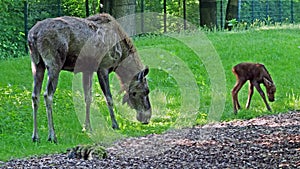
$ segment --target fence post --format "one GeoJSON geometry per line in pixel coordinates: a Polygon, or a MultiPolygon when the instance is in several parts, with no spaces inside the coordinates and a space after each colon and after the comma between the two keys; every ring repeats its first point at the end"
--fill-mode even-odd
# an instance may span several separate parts
{"type": "Polygon", "coordinates": [[[144,0],[141,0],[141,32],[144,33],[144,0]]]}
{"type": "Polygon", "coordinates": [[[294,5],[293,0],[291,0],[291,23],[294,23],[294,5]]]}
{"type": "Polygon", "coordinates": [[[201,8],[200,3],[201,5],[201,0],[197,1],[199,2],[199,25],[201,25],[201,8]]]}
{"type": "Polygon", "coordinates": [[[167,30],[166,29],[166,0],[163,1],[163,7],[164,5],[163,9],[164,13],[164,34],[167,30]]]}
{"type": "Polygon", "coordinates": [[[237,17],[238,15],[237,20],[239,23],[241,20],[241,15],[240,17],[241,9],[241,2],[242,4],[241,0],[238,0],[238,12],[237,17]]]}
{"type": "Polygon", "coordinates": [[[251,13],[251,18],[253,24],[254,21],[254,8],[255,4],[254,6],[254,0],[252,0],[251,8],[252,12],[251,13]]]}
{"type": "Polygon", "coordinates": [[[279,20],[282,25],[282,2],[283,1],[279,0],[279,18],[280,16],[279,20]]]}
{"type": "Polygon", "coordinates": [[[104,7],[105,3],[104,5],[104,0],[100,0],[100,5],[99,3],[100,7],[100,13],[101,13],[105,12],[104,7]],[[101,8],[101,3],[103,6],[101,8]]]}
{"type": "Polygon", "coordinates": [[[86,13],[86,17],[90,16],[89,15],[89,1],[87,0],[85,0],[86,13]]]}
{"type": "Polygon", "coordinates": [[[24,26],[25,40],[25,52],[28,53],[27,39],[28,35],[28,4],[27,0],[25,0],[24,3],[24,26]]]}
{"type": "Polygon", "coordinates": [[[58,17],[61,16],[61,0],[57,0],[57,6],[58,14],[57,12],[58,17]]]}
{"type": "Polygon", "coordinates": [[[183,0],[183,12],[184,26],[184,30],[186,30],[186,0],[183,0]]]}
{"type": "Polygon", "coordinates": [[[221,31],[224,27],[223,22],[223,2],[224,1],[220,0],[220,19],[221,31]]]}
{"type": "Polygon", "coordinates": [[[269,15],[269,2],[270,1],[266,0],[266,19],[268,19],[269,15]]]}

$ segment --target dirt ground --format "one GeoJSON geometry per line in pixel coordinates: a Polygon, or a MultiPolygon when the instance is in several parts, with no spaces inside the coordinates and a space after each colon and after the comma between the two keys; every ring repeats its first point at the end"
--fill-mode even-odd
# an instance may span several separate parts
{"type": "Polygon", "coordinates": [[[300,112],[293,111],[283,114],[266,116],[249,120],[227,122],[211,124],[178,130],[169,131],[160,135],[153,134],[145,137],[129,138],[119,141],[107,149],[108,154],[107,158],[103,159],[81,160],[83,159],[69,159],[66,154],[57,154],[40,157],[35,157],[24,159],[16,159],[2,164],[1,168],[102,168],[200,168],[296,168],[300,168],[300,112]]]}

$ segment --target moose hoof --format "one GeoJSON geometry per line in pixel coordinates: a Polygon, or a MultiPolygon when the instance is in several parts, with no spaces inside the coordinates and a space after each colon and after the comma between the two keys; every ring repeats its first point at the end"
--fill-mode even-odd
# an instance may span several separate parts
{"type": "Polygon", "coordinates": [[[56,144],[57,144],[57,138],[54,136],[49,136],[48,139],[48,141],[52,143],[52,142],[56,144]]]}
{"type": "Polygon", "coordinates": [[[84,133],[88,132],[92,132],[92,128],[90,127],[83,126],[82,131],[84,133]]]}
{"type": "Polygon", "coordinates": [[[40,142],[39,138],[34,136],[33,138],[32,136],[32,141],[35,142],[40,142]]]}
{"type": "Polygon", "coordinates": [[[119,130],[120,129],[118,125],[119,124],[113,124],[112,127],[114,130],[119,130]]]}

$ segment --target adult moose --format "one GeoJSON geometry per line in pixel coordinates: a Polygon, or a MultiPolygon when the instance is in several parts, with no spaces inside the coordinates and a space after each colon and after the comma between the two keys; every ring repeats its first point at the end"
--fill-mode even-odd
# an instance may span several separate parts
{"type": "Polygon", "coordinates": [[[232,96],[234,109],[234,113],[236,114],[238,109],[242,108],[241,107],[238,100],[238,93],[241,88],[245,83],[248,79],[249,81],[249,88],[248,99],[246,104],[246,108],[248,109],[250,105],[251,100],[253,93],[253,88],[255,87],[263,99],[264,103],[265,103],[268,110],[271,111],[271,109],[267,101],[264,93],[260,86],[262,82],[266,88],[268,98],[271,103],[275,100],[274,95],[276,91],[276,88],[270,75],[267,70],[263,64],[255,63],[240,63],[233,67],[232,70],[233,73],[236,77],[236,83],[232,91],[232,96]]]}
{"type": "Polygon", "coordinates": [[[37,115],[43,78],[46,68],[48,72],[48,79],[46,89],[44,95],[48,120],[48,128],[49,130],[48,141],[57,142],[53,124],[52,111],[53,96],[57,86],[60,70],[70,71],[75,73],[82,72],[83,76],[83,84],[86,107],[85,129],[92,130],[90,123],[90,107],[92,99],[91,91],[92,85],[92,76],[94,72],[97,72],[98,79],[102,90],[105,96],[112,122],[112,126],[115,130],[119,128],[114,115],[113,106],[113,102],[109,86],[109,73],[113,71],[117,74],[125,94],[123,99],[129,106],[137,111],[137,120],[145,124],[149,123],[151,116],[151,107],[148,96],[149,92],[147,81],[145,77],[150,70],[142,64],[132,41],[113,17],[107,14],[98,14],[84,19],[75,17],[62,17],[46,19],[37,23],[29,32],[28,37],[28,41],[30,49],[33,76],[34,80],[32,97],[32,101],[34,125],[32,140],[37,142],[39,139],[37,129],[37,115]]]}

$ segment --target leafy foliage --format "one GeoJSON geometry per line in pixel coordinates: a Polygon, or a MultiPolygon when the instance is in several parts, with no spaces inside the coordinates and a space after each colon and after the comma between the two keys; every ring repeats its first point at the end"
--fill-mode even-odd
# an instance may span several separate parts
{"type": "Polygon", "coordinates": [[[47,18],[56,17],[62,14],[61,13],[60,5],[57,0],[51,0],[47,1],[45,0],[41,0],[35,1],[29,0],[27,1],[28,7],[28,23],[29,29],[38,21],[39,21],[47,18]]]}
{"type": "Polygon", "coordinates": [[[3,0],[0,4],[0,10],[1,8],[0,15],[0,48],[0,59],[11,57],[15,57],[22,56],[24,53],[25,39],[24,33],[23,12],[23,2],[21,1],[7,0],[3,0]]]}
{"type": "Polygon", "coordinates": [[[66,1],[62,1],[63,14],[65,15],[72,16],[85,17],[86,15],[85,9],[85,5],[84,0],[82,0],[78,2],[78,0],[64,0],[66,1]]]}

